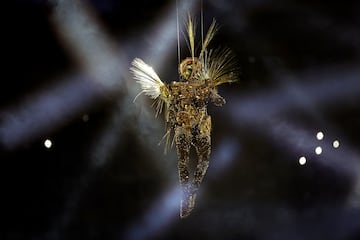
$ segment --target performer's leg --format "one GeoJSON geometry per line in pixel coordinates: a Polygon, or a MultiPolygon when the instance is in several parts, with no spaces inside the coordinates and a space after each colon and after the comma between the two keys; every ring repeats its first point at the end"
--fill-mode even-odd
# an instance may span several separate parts
{"type": "Polygon", "coordinates": [[[198,162],[194,173],[194,179],[192,189],[193,192],[196,193],[201,184],[206,173],[209,165],[209,161],[211,150],[211,120],[210,116],[207,116],[206,120],[201,123],[200,130],[200,134],[195,137],[195,147],[197,154],[198,158],[198,162]]]}
{"type": "Polygon", "coordinates": [[[189,176],[189,162],[191,142],[191,132],[186,130],[182,127],[175,127],[175,142],[177,150],[178,158],[178,170],[180,186],[181,186],[182,196],[180,214],[181,217],[185,217],[189,215],[194,206],[190,197],[191,193],[190,191],[189,176]]]}

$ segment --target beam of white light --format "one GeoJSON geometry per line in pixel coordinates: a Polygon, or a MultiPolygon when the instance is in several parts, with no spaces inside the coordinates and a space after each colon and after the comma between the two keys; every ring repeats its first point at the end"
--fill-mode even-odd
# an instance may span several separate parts
{"type": "MultiPolygon", "coordinates": [[[[151,28],[147,30],[141,35],[137,34],[133,38],[137,39],[131,42],[139,45],[132,45],[131,47],[135,55],[132,57],[138,57],[144,60],[148,65],[152,66],[163,81],[166,82],[172,81],[175,79],[164,79],[161,74],[164,69],[173,69],[173,75],[176,80],[178,77],[178,68],[177,63],[170,67],[167,62],[177,54],[177,11],[179,15],[179,24],[180,31],[182,31],[184,23],[183,21],[187,13],[191,12],[196,5],[197,1],[185,0],[180,1],[175,1],[166,12],[166,15],[160,15],[157,22],[155,22],[151,28]],[[148,39],[145,43],[141,39],[148,39]]],[[[128,75],[129,82],[127,82],[129,94],[134,97],[141,91],[138,85],[134,83],[132,76],[128,75]]],[[[184,40],[181,33],[180,35],[180,41],[184,40]]],[[[144,106],[144,102],[140,102],[139,105],[144,106]]],[[[139,101],[142,101],[140,97],[139,101]]]]}
{"type": "Polygon", "coordinates": [[[0,144],[10,149],[17,147],[18,145],[31,140],[42,135],[46,134],[55,128],[62,126],[73,118],[78,113],[82,110],[87,108],[93,103],[95,99],[99,99],[102,94],[97,85],[86,80],[85,77],[78,76],[70,79],[66,82],[56,85],[51,89],[42,90],[35,94],[31,95],[16,107],[1,112],[2,117],[2,121],[0,125],[0,144]]]}
{"type": "MultiPolygon", "coordinates": [[[[184,20],[187,13],[191,13],[196,4],[196,1],[186,0],[180,0],[182,1],[177,1],[179,5],[173,4],[167,15],[160,17],[158,22],[154,24],[152,28],[147,31],[146,34],[152,36],[151,41],[152,44],[146,52],[145,50],[143,57],[150,62],[155,66],[160,66],[156,69],[160,69],[164,62],[165,63],[167,58],[171,55],[177,55],[177,46],[176,48],[177,40],[177,15],[176,13],[178,9],[179,17],[179,24],[180,32],[183,28],[181,27],[184,26],[184,20]]],[[[177,66],[174,67],[176,74],[177,72],[177,66]]],[[[182,34],[180,34],[180,38],[182,38],[182,34]]],[[[164,69],[168,69],[167,65],[164,69]]]]}
{"type": "Polygon", "coordinates": [[[174,188],[156,200],[146,213],[139,219],[129,227],[127,232],[125,232],[125,236],[121,239],[135,240],[152,239],[157,234],[162,231],[168,226],[174,222],[175,220],[179,218],[179,205],[181,197],[181,192],[178,187],[174,187],[174,188]]]}
{"type": "MultiPolygon", "coordinates": [[[[252,121],[257,120],[261,121],[275,115],[282,114],[293,110],[297,108],[303,108],[304,103],[306,103],[307,110],[312,111],[312,108],[322,106],[331,106],[335,104],[340,107],[342,102],[347,100],[352,97],[356,97],[360,95],[360,83],[359,85],[360,71],[356,68],[350,68],[332,72],[308,72],[303,74],[299,74],[298,78],[308,80],[299,83],[295,86],[297,91],[303,94],[298,98],[294,96],[293,91],[289,92],[289,88],[285,87],[277,89],[272,89],[249,94],[241,97],[231,96],[231,106],[236,106],[236,109],[228,109],[235,118],[242,119],[242,121],[252,121]]],[[[282,82],[287,82],[285,76],[279,76],[279,78],[285,78],[282,82]]],[[[229,108],[230,105],[225,105],[224,108],[229,108]]]]}
{"type": "Polygon", "coordinates": [[[115,44],[114,40],[107,35],[105,29],[96,18],[96,15],[92,13],[91,9],[84,1],[74,0],[62,0],[60,1],[55,1],[54,8],[54,13],[51,19],[60,39],[82,69],[90,75],[94,81],[101,83],[106,90],[114,88],[121,88],[121,73],[127,71],[127,62],[122,59],[119,51],[119,47],[115,44]]]}
{"type": "Polygon", "coordinates": [[[112,156],[114,151],[120,145],[122,140],[120,136],[131,127],[133,131],[136,131],[136,137],[138,138],[138,142],[143,146],[143,150],[147,152],[155,160],[154,164],[159,165],[167,177],[174,178],[167,173],[173,172],[165,170],[170,167],[169,160],[175,158],[173,151],[165,155],[163,154],[164,145],[158,145],[164,133],[164,128],[155,117],[151,109],[145,109],[145,108],[138,112],[132,101],[129,97],[120,101],[119,100],[110,117],[104,121],[103,128],[95,139],[92,147],[91,158],[91,163],[92,167],[97,168],[104,166],[112,156]]]}

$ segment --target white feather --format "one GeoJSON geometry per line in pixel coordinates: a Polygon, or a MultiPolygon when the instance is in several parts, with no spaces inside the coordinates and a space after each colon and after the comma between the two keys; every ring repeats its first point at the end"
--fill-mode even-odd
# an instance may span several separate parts
{"type": "Polygon", "coordinates": [[[130,69],[134,76],[134,79],[141,85],[142,91],[137,95],[135,99],[141,94],[143,93],[153,99],[155,99],[159,97],[161,93],[161,87],[165,85],[164,84],[156,73],[151,66],[147,65],[144,61],[138,58],[135,58],[132,62],[132,66],[130,69]]]}

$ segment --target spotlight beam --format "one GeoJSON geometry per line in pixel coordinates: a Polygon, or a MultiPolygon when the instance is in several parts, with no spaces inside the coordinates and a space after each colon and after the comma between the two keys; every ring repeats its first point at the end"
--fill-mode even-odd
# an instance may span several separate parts
{"type": "Polygon", "coordinates": [[[113,39],[106,33],[105,28],[97,19],[91,7],[86,4],[86,2],[77,0],[62,0],[53,5],[54,13],[50,19],[59,38],[79,67],[85,72],[92,77],[92,80],[102,84],[106,90],[113,88],[121,88],[121,81],[122,73],[128,71],[127,67],[128,63],[127,59],[118,51],[119,47],[113,39]]]}
{"type": "MultiPolygon", "coordinates": [[[[360,72],[356,69],[344,69],[340,71],[328,73],[320,72],[314,72],[306,73],[302,75],[298,75],[298,79],[306,79],[308,80],[290,87],[282,84],[280,89],[269,89],[256,93],[251,93],[242,97],[234,96],[230,96],[231,100],[231,106],[229,103],[226,107],[227,112],[231,112],[232,117],[238,119],[245,121],[263,120],[276,115],[288,113],[296,109],[301,109],[305,107],[307,111],[313,111],[313,108],[326,107],[331,107],[334,103],[339,108],[342,102],[346,101],[352,97],[356,97],[360,95],[360,86],[359,82],[360,72]],[[297,93],[295,96],[293,89],[296,89],[297,93]]],[[[288,76],[279,76],[279,78],[283,78],[281,82],[287,82],[288,76]]]]}
{"type": "Polygon", "coordinates": [[[13,149],[22,144],[32,140],[38,136],[45,135],[57,127],[63,126],[77,115],[82,110],[93,104],[95,100],[103,96],[97,85],[88,81],[86,77],[80,76],[69,78],[66,82],[63,81],[49,89],[40,91],[23,100],[19,106],[1,111],[2,120],[0,126],[0,145],[8,149],[13,149]]]}

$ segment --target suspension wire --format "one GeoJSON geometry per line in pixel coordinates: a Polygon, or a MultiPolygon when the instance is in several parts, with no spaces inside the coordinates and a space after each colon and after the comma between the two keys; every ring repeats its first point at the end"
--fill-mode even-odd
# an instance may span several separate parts
{"type": "Polygon", "coordinates": [[[201,24],[201,35],[202,47],[203,49],[204,39],[204,23],[203,8],[203,0],[201,0],[200,12],[201,24]]]}
{"type": "Polygon", "coordinates": [[[176,0],[176,10],[177,20],[176,18],[177,26],[177,49],[178,61],[178,65],[180,65],[181,56],[180,47],[180,35],[179,31],[180,33],[179,26],[179,13],[178,0],[176,0]]]}

